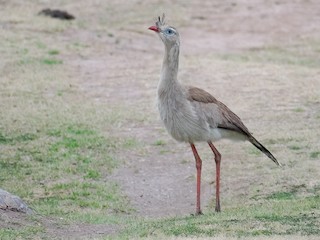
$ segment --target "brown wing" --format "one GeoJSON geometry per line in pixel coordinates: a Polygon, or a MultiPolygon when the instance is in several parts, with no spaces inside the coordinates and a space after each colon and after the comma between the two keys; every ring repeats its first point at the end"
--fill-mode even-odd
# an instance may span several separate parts
{"type": "Polygon", "coordinates": [[[246,126],[242,123],[241,119],[234,113],[225,105],[212,96],[211,94],[202,89],[194,87],[189,87],[188,91],[189,97],[188,95],[188,100],[192,102],[193,101],[199,102],[203,104],[215,104],[218,108],[220,115],[219,117],[220,121],[216,124],[218,128],[221,128],[233,131],[236,131],[245,135],[250,136],[252,135],[250,133],[246,126]]]}

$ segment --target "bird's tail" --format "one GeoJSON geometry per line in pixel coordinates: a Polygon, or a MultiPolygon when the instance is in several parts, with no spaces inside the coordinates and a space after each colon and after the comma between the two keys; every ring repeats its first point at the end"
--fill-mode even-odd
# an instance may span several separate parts
{"type": "Polygon", "coordinates": [[[272,154],[268,149],[267,149],[258,141],[252,136],[250,136],[248,140],[256,147],[266,155],[274,162],[279,166],[282,166],[278,161],[272,154]]]}

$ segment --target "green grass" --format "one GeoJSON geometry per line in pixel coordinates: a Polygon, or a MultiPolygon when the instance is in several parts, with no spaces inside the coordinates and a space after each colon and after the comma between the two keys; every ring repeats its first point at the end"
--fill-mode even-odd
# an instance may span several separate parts
{"type": "MultiPolygon", "coordinates": [[[[105,181],[105,179],[119,163],[114,156],[116,147],[113,143],[116,139],[108,139],[100,135],[93,129],[82,124],[69,124],[32,133],[8,134],[1,134],[0,141],[1,152],[0,163],[0,174],[1,188],[8,190],[24,199],[33,210],[41,216],[47,216],[51,218],[62,217],[67,225],[74,221],[80,221],[90,223],[96,219],[103,223],[108,222],[116,213],[130,213],[132,210],[126,197],[122,195],[117,184],[111,181],[105,181]]],[[[44,227],[38,217],[34,216],[36,222],[32,226],[23,228],[18,231],[14,229],[0,230],[1,239],[13,239],[20,235],[25,239],[33,235],[40,236],[44,234],[44,227]]]]}
{"type": "Polygon", "coordinates": [[[287,144],[293,141],[296,141],[297,139],[290,138],[286,138],[280,137],[282,138],[278,138],[268,139],[266,140],[266,144],[287,144]]]}
{"type": "Polygon", "coordinates": [[[307,198],[281,201],[273,200],[269,200],[261,205],[244,206],[236,208],[225,209],[220,213],[205,213],[205,215],[197,216],[180,217],[148,221],[144,220],[140,220],[136,222],[130,222],[122,233],[118,237],[118,239],[126,239],[130,237],[138,239],[143,238],[157,239],[160,235],[164,239],[174,236],[187,237],[212,237],[216,236],[239,237],[265,236],[274,235],[289,235],[293,234],[306,235],[316,235],[320,234],[320,228],[319,195],[307,198]]]}
{"type": "Polygon", "coordinates": [[[43,197],[36,200],[33,204],[36,211],[48,216],[60,216],[69,219],[74,218],[73,213],[77,213],[77,216],[82,215],[78,212],[85,212],[86,214],[90,213],[91,217],[97,214],[111,212],[127,212],[126,203],[120,196],[117,185],[113,183],[105,183],[104,185],[98,182],[88,180],[84,181],[75,180],[73,181],[69,181],[65,183],[57,183],[45,188],[43,197]]]}
{"type": "Polygon", "coordinates": [[[166,144],[167,143],[163,140],[160,139],[154,142],[155,147],[156,146],[165,146],[166,144]]]}
{"type": "MultiPolygon", "coordinates": [[[[316,152],[311,152],[310,154],[310,158],[311,158],[315,159],[320,158],[320,151],[314,151],[316,152]]],[[[1,142],[1,137],[0,140],[1,142]]]]}
{"type": "Polygon", "coordinates": [[[34,225],[36,226],[30,226],[19,228],[18,230],[14,229],[6,228],[1,228],[0,231],[1,240],[7,240],[18,239],[22,239],[21,237],[23,236],[23,239],[30,239],[34,239],[34,236],[38,235],[39,233],[44,234],[45,232],[45,228],[42,226],[37,225],[39,226],[34,225]]]}
{"type": "Polygon", "coordinates": [[[0,133],[0,144],[8,144],[16,142],[22,142],[27,141],[34,140],[38,137],[35,134],[31,133],[26,133],[19,135],[16,136],[12,138],[13,137],[4,136],[4,135],[0,133]]]}
{"type": "Polygon", "coordinates": [[[267,199],[285,200],[289,200],[294,198],[295,197],[295,193],[293,192],[276,192],[278,193],[274,193],[267,197],[267,199]]]}
{"type": "Polygon", "coordinates": [[[122,144],[121,144],[123,148],[127,149],[134,148],[138,147],[140,144],[140,142],[135,138],[127,138],[126,140],[125,138],[123,142],[122,140],[122,144]]]}
{"type": "MultiPolygon", "coordinates": [[[[59,190],[51,185],[55,186],[55,181],[60,182],[63,178],[67,183],[71,179],[77,179],[77,181],[92,182],[93,186],[99,183],[99,180],[109,174],[118,164],[113,155],[115,148],[112,142],[114,141],[101,136],[93,130],[82,125],[64,125],[59,128],[35,133],[26,133],[18,135],[6,136],[1,135],[1,140],[3,151],[0,163],[1,167],[0,171],[1,179],[4,183],[2,187],[10,190],[14,192],[20,192],[20,196],[28,200],[32,205],[37,206],[36,202],[41,199],[51,198],[51,194],[47,192],[54,192],[59,190]]],[[[111,186],[106,184],[105,190],[107,193],[108,186],[111,186]]],[[[76,190],[77,186],[69,187],[76,190]]]]}
{"type": "Polygon", "coordinates": [[[302,108],[301,107],[297,108],[294,108],[293,111],[299,113],[300,112],[304,112],[306,111],[302,108]]]}
{"type": "Polygon", "coordinates": [[[62,60],[51,58],[43,58],[45,59],[41,59],[41,62],[44,64],[51,65],[62,64],[63,62],[62,60]]]}
{"type": "Polygon", "coordinates": [[[288,148],[292,150],[300,150],[303,148],[301,146],[295,145],[289,145],[288,148]]]}
{"type": "Polygon", "coordinates": [[[254,146],[250,146],[247,151],[248,151],[248,153],[255,156],[259,156],[262,155],[261,151],[255,147],[254,146]]]}
{"type": "Polygon", "coordinates": [[[53,49],[51,50],[49,50],[48,53],[50,55],[58,55],[60,53],[59,50],[53,49]]]}

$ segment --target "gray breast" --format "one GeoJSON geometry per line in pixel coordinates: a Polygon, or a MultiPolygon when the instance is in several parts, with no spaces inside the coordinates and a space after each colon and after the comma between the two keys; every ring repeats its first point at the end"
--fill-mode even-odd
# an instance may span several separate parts
{"type": "Polygon", "coordinates": [[[161,118],[167,130],[172,136],[174,138],[179,141],[191,142],[200,141],[205,141],[209,139],[208,133],[209,127],[207,123],[199,117],[194,108],[190,103],[185,97],[179,97],[175,96],[175,98],[167,97],[158,97],[158,106],[161,118]]]}

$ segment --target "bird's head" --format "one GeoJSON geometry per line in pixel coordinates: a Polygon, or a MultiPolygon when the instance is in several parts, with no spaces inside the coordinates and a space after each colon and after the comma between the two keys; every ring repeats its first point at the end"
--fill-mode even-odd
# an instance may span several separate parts
{"type": "Polygon", "coordinates": [[[155,24],[155,26],[153,26],[149,27],[149,30],[155,31],[159,36],[165,45],[165,46],[170,48],[175,45],[179,45],[180,44],[179,35],[178,31],[173,27],[169,26],[165,24],[164,19],[165,15],[163,13],[162,20],[160,16],[159,15],[158,20],[155,24]]]}

